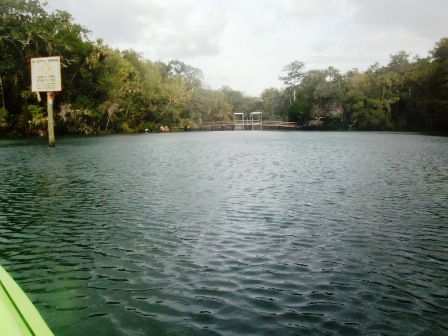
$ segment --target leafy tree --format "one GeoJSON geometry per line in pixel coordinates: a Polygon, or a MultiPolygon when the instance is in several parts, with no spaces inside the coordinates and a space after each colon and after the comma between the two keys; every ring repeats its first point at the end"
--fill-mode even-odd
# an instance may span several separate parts
{"type": "MultiPolygon", "coordinates": [[[[258,106],[257,110],[263,111],[263,119],[268,120],[288,120],[287,108],[281,91],[275,88],[268,88],[263,91],[258,102],[258,106]]],[[[290,120],[295,119],[292,116],[290,120]]]]}
{"type": "Polygon", "coordinates": [[[244,113],[249,113],[255,111],[257,107],[257,100],[253,97],[248,96],[239,91],[234,90],[228,86],[223,86],[220,91],[221,91],[229,103],[231,104],[233,113],[237,112],[244,113]]]}
{"type": "Polygon", "coordinates": [[[290,120],[296,120],[302,123],[307,123],[313,127],[336,128],[341,127],[341,123],[343,118],[342,101],[342,77],[336,69],[330,67],[325,70],[311,70],[305,73],[298,88],[298,97],[296,101],[292,103],[289,112],[290,120]]]}
{"type": "Polygon", "coordinates": [[[296,122],[300,124],[306,124],[310,121],[311,117],[311,113],[312,107],[310,101],[303,96],[299,96],[299,98],[292,104],[290,106],[288,110],[288,120],[291,121],[296,122]]]}
{"type": "Polygon", "coordinates": [[[444,129],[448,129],[448,38],[443,38],[437,42],[434,49],[430,51],[431,59],[432,57],[431,90],[431,105],[425,116],[425,121],[427,128],[439,130],[444,129]]]}
{"type": "Polygon", "coordinates": [[[199,69],[186,64],[177,60],[168,62],[169,75],[172,77],[177,77],[186,83],[187,89],[192,89],[197,88],[202,86],[202,81],[204,77],[202,71],[199,69]]]}
{"type": "Polygon", "coordinates": [[[205,122],[216,121],[216,120],[223,121],[229,121],[233,119],[233,108],[231,103],[227,99],[222,90],[212,90],[203,88],[194,92],[194,95],[191,101],[184,107],[193,123],[199,125],[205,122]]]}
{"type": "Polygon", "coordinates": [[[381,68],[376,64],[365,73],[353,73],[347,77],[347,90],[344,101],[344,106],[347,116],[347,122],[350,129],[353,127],[362,130],[386,130],[392,128],[392,124],[389,111],[385,108],[384,100],[385,98],[383,88],[384,83],[381,77],[381,68]]]}
{"type": "Polygon", "coordinates": [[[9,125],[8,122],[8,116],[9,114],[7,110],[3,107],[1,107],[0,110],[0,130],[4,131],[5,130],[6,130],[9,125]]]}

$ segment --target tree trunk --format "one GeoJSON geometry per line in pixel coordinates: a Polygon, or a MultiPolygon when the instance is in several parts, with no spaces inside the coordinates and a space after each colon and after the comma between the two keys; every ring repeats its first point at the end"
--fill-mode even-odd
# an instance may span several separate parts
{"type": "Polygon", "coordinates": [[[5,108],[5,102],[4,91],[2,79],[0,76],[0,87],[2,98],[2,108],[5,108]]]}

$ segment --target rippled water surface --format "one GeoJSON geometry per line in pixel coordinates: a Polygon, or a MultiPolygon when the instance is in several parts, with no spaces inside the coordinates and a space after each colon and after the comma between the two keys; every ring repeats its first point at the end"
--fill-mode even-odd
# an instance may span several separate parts
{"type": "Polygon", "coordinates": [[[59,138],[55,148],[48,148],[45,140],[0,140],[0,262],[30,296],[56,335],[448,335],[448,138],[410,134],[275,132],[229,132],[158,134],[81,138],[59,138]]]}

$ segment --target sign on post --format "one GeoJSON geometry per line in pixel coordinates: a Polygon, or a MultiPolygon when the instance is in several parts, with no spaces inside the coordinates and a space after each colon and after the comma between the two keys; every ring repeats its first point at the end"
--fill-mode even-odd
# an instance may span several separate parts
{"type": "Polygon", "coordinates": [[[58,56],[53,57],[31,58],[31,84],[33,92],[47,92],[48,125],[49,146],[54,148],[55,144],[54,129],[53,110],[54,91],[61,91],[61,78],[60,57],[58,56]]]}
{"type": "Polygon", "coordinates": [[[54,57],[31,58],[31,63],[32,91],[35,92],[48,92],[61,91],[61,76],[60,59],[59,55],[54,57]]]}

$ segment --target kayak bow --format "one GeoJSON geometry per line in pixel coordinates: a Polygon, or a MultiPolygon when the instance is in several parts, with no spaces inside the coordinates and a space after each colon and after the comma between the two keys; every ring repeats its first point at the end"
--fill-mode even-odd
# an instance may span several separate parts
{"type": "Polygon", "coordinates": [[[52,336],[53,334],[35,307],[26,295],[8,273],[0,265],[0,335],[5,336],[31,335],[40,336],[52,336]]]}

